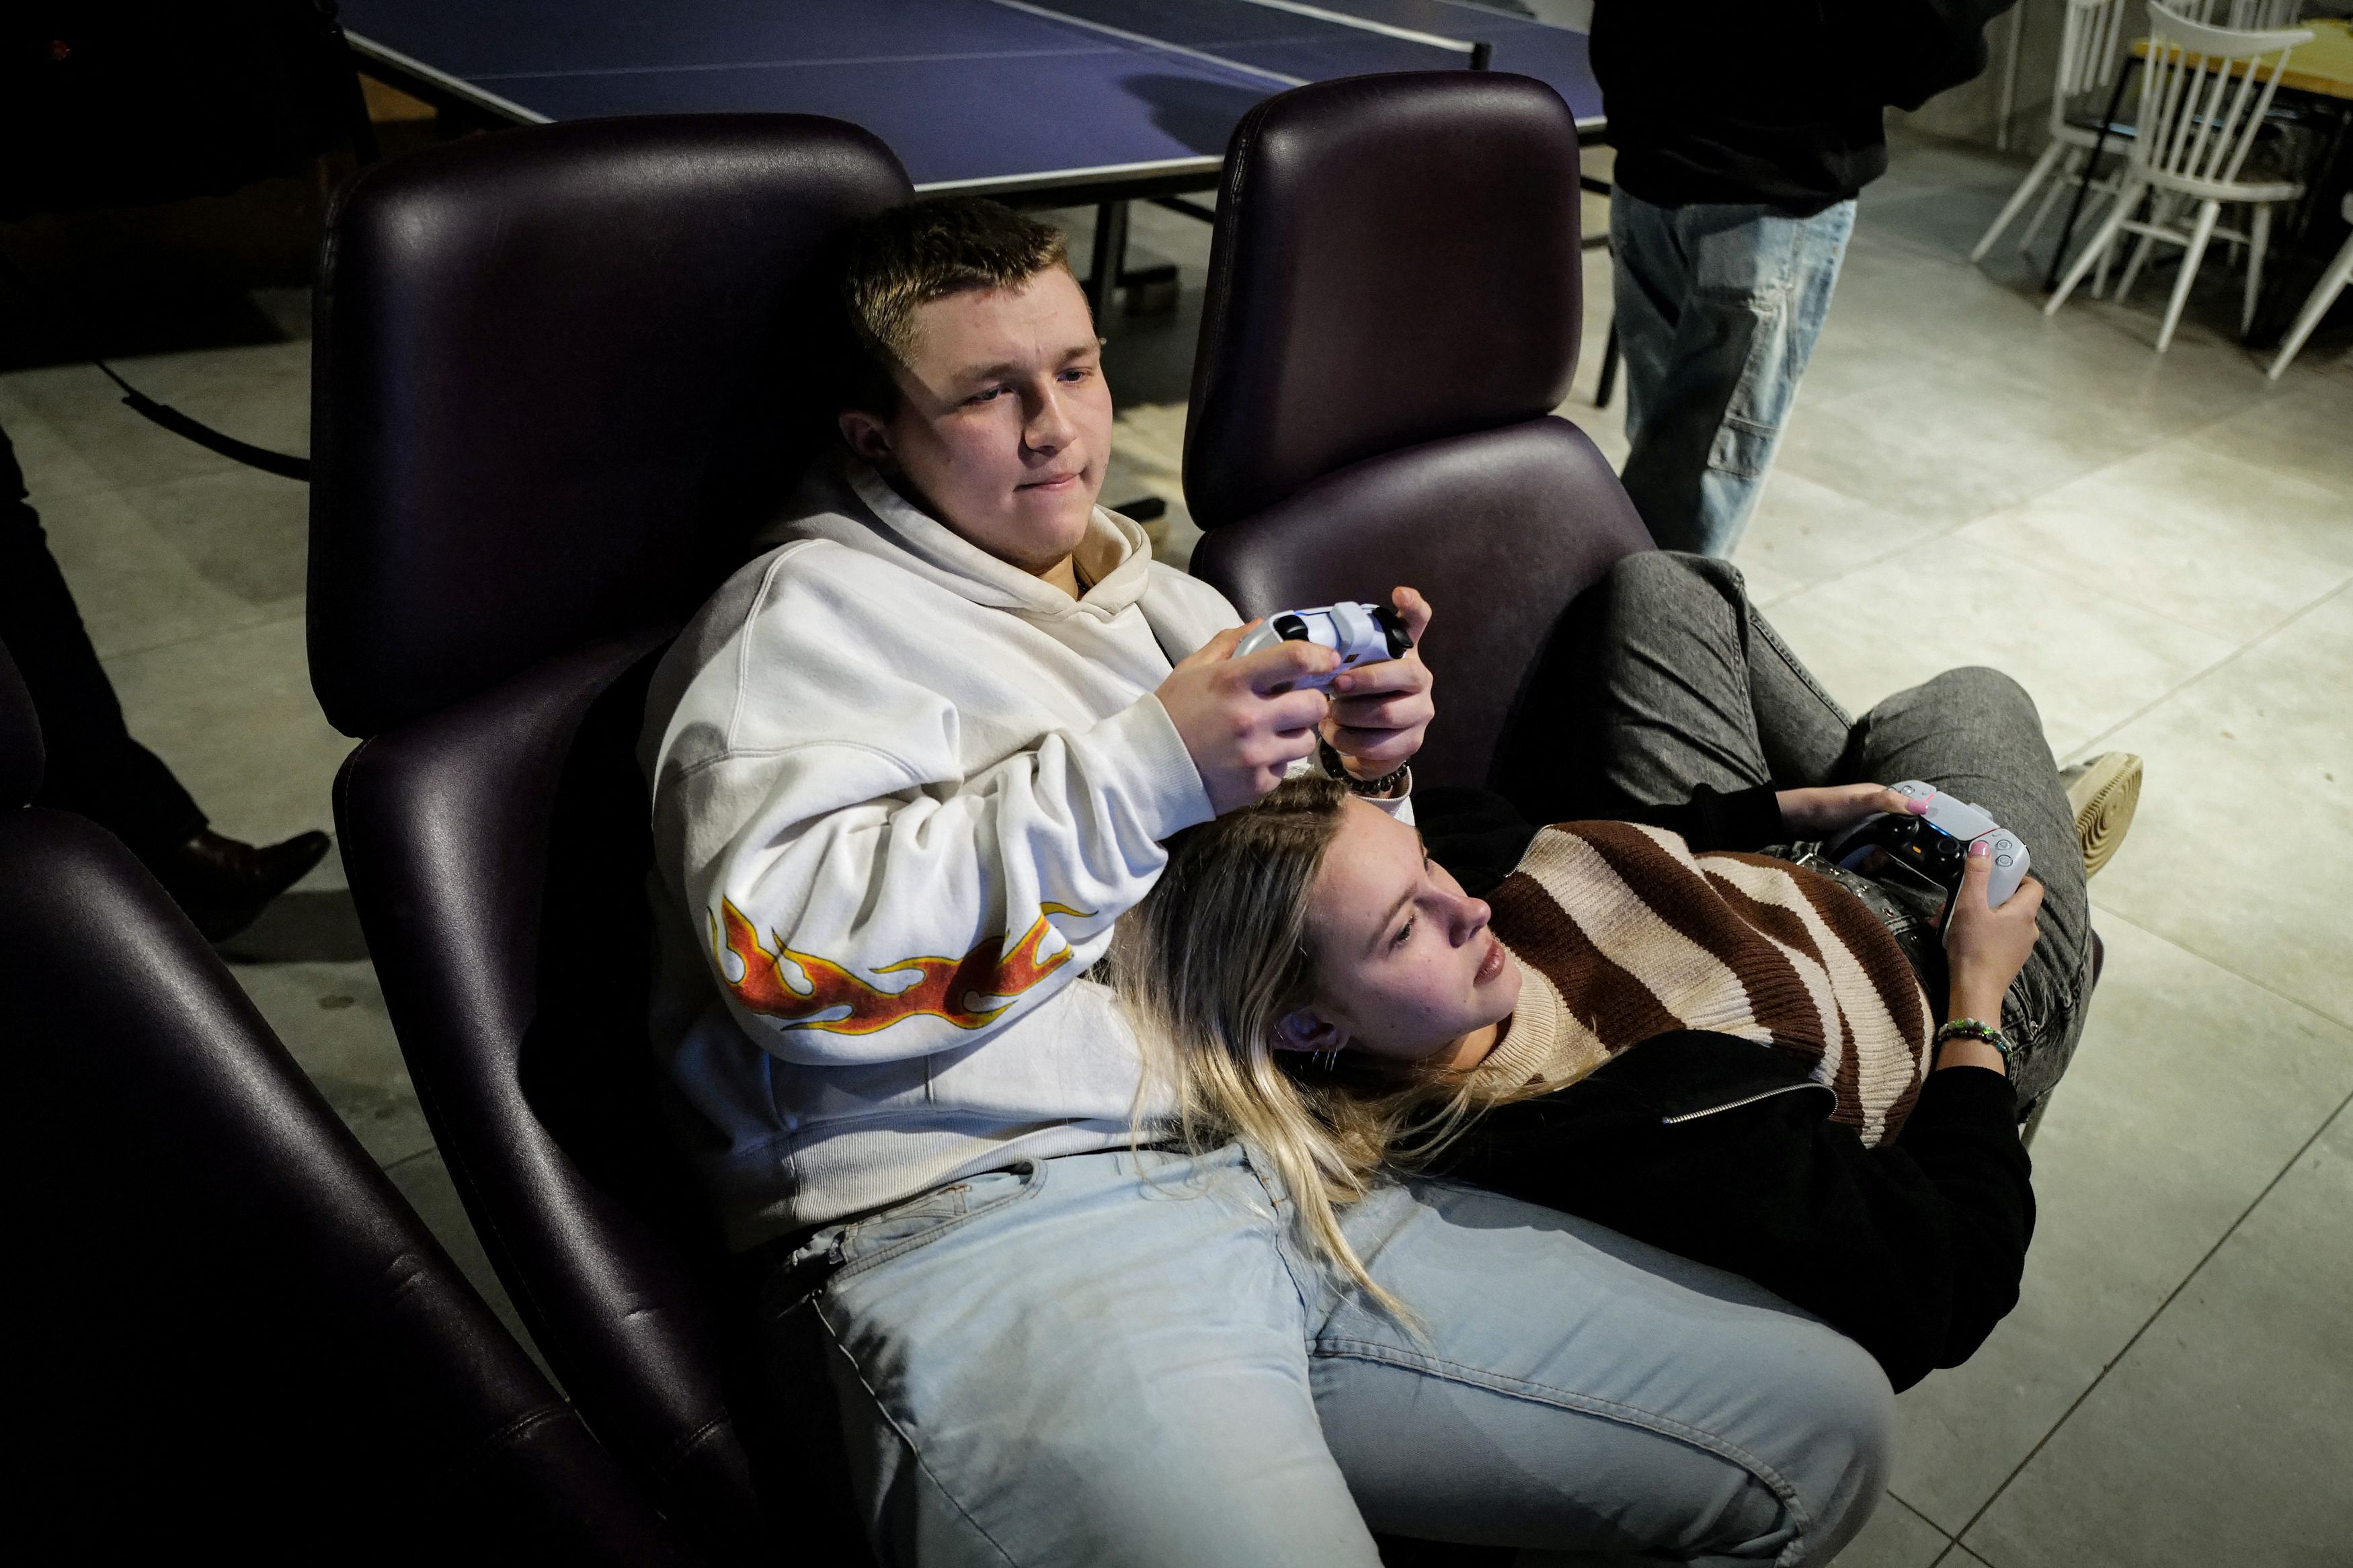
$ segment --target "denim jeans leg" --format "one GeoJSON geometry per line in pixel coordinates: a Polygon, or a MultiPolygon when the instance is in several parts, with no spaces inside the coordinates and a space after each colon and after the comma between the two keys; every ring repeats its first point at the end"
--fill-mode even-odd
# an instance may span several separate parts
{"type": "Polygon", "coordinates": [[[1419,1331],[1339,1298],[1293,1243],[1283,1202],[1238,1146],[1193,1158],[1152,1151],[1070,1156],[923,1196],[804,1249],[838,1264],[809,1300],[826,1341],[859,1502],[881,1561],[900,1564],[1378,1567],[1368,1527],[1568,1551],[1652,1552],[1704,1563],[1821,1561],[1859,1525],[1883,1487],[1893,1405],[1878,1367],[1851,1342],[1749,1285],[1542,1209],[1445,1184],[1385,1191],[1350,1212],[1350,1234],[1377,1276],[1421,1314],[1419,1331]]]}
{"type": "Polygon", "coordinates": [[[1639,446],[1651,410],[1656,407],[1666,372],[1672,360],[1675,337],[1688,288],[1688,275],[1667,210],[1629,198],[1621,192],[1612,197],[1609,215],[1612,263],[1614,322],[1622,361],[1626,436],[1630,443],[1639,446]]]}
{"type": "Polygon", "coordinates": [[[1827,1563],[1864,1523],[1883,1491],[1892,1456],[1894,1399],[1878,1364],[1850,1340],[1745,1279],[1663,1253],[1587,1222],[1453,1183],[1422,1182],[1381,1190],[1346,1213],[1343,1226],[1374,1276],[1418,1313],[1418,1329],[1403,1326],[1354,1297],[1330,1298],[1315,1331],[1314,1380],[1324,1435],[1374,1529],[1430,1538],[1708,1564],[1827,1563]]]}
{"type": "Polygon", "coordinates": [[[1628,368],[1630,452],[1622,479],[1661,547],[1717,556],[1729,555],[1752,511],[1826,312],[1853,222],[1854,205],[1842,202],[1809,217],[1790,217],[1763,206],[1709,204],[1659,208],[1620,191],[1612,197],[1613,269],[1620,295],[1620,336],[1628,368]]]}
{"type": "Polygon", "coordinates": [[[931,1194],[872,1222],[881,1231],[864,1251],[859,1244],[811,1302],[827,1337],[856,1495],[884,1564],[1176,1568],[1282,1563],[1314,1568],[1377,1568],[1377,1552],[1319,1429],[1309,1384],[1304,1307],[1277,1250],[1274,1206],[1235,1148],[1196,1159],[1151,1151],[1070,1156],[1039,1163],[1034,1181],[1008,1196],[1006,1176],[975,1178],[997,1190],[958,1213],[931,1194]]]}

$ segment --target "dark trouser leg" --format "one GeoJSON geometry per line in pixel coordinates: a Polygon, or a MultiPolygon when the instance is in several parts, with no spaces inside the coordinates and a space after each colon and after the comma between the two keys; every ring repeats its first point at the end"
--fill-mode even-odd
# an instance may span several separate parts
{"type": "Polygon", "coordinates": [[[1498,787],[1531,823],[1615,816],[1642,805],[1681,803],[1702,783],[1722,791],[1918,778],[1977,805],[2021,837],[2046,889],[2042,939],[2009,997],[2004,1021],[2027,1051],[2017,1078],[2021,1108],[2041,1098],[2063,1072],[2080,1030],[2091,947],[2085,884],[2071,815],[2031,699],[2008,677],[1983,668],[1956,669],[1886,700],[1852,722],[1746,599],[1737,569],[1719,560],[1659,551],[1622,560],[1580,608],[1574,633],[1548,653],[1538,688],[1557,700],[1514,736],[1498,787]]]}
{"type": "Polygon", "coordinates": [[[1681,804],[1703,783],[1725,793],[1771,783],[1786,788],[1831,782],[1849,745],[1851,721],[1746,601],[1739,570],[1719,559],[1653,551],[1622,560],[1580,605],[1571,631],[1549,651],[1535,689],[1548,698],[1512,739],[1497,785],[1532,823],[1621,815],[1634,806],[1681,804]]]}
{"type": "Polygon", "coordinates": [[[69,587],[52,557],[5,432],[0,432],[0,637],[23,677],[41,724],[47,761],[40,804],[82,815],[104,826],[149,860],[184,843],[206,826],[206,816],[164,763],[128,735],[117,698],[86,633],[69,587]]]}
{"type": "Polygon", "coordinates": [[[2014,1080],[2021,1110],[2041,1099],[2063,1073],[2080,1033],[2089,989],[2092,944],[2086,879],[2069,806],[2032,699],[2010,678],[1990,668],[1955,668],[1880,702],[1857,725],[1851,778],[1889,783],[1916,778],[1980,807],[2023,842],[2046,894],[2039,916],[2041,939],[2006,1000],[2002,1026],[2024,1049],[2014,1080]]]}

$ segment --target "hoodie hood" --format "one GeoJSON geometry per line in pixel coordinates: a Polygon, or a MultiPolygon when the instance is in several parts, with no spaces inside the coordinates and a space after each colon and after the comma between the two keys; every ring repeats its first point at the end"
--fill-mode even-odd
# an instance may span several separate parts
{"type": "Polygon", "coordinates": [[[825,539],[892,562],[976,604],[1006,610],[1037,622],[1082,616],[1108,621],[1140,601],[1151,578],[1150,539],[1137,523],[1098,504],[1074,555],[1079,571],[1092,585],[1076,601],[1049,584],[982,549],[905,500],[877,471],[859,458],[844,457],[838,465],[821,464],[806,479],[786,507],[787,517],[763,531],[760,542],[769,546],[802,539],[825,539]]]}

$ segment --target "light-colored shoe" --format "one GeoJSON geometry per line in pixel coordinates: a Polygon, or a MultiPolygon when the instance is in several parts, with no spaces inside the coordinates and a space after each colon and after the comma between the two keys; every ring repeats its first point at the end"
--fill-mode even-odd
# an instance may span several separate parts
{"type": "Polygon", "coordinates": [[[2133,752],[2109,752],[2062,770],[2061,778],[2074,816],[2075,829],[2087,877],[2097,873],[2114,855],[2128,831],[2136,811],[2143,780],[2144,760],[2133,752]]]}

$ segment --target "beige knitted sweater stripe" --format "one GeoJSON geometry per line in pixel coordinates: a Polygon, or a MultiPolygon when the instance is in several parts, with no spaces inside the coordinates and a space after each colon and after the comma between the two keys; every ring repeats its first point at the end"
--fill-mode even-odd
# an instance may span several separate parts
{"type": "Polygon", "coordinates": [[[1514,874],[1489,895],[1494,935],[1522,962],[1523,998],[1488,1069],[1519,1082],[1568,1083],[1595,1069],[1618,1050],[1677,1029],[1706,1030],[1749,1038],[1810,1058],[1814,1076],[1838,1096],[1833,1120],[1857,1127],[1867,1144],[1893,1139],[1918,1096],[1933,1028],[1927,999],[1895,940],[1867,908],[1831,880],[1770,858],[1723,852],[1694,856],[1677,835],[1632,824],[1592,821],[1541,829],[1514,874]]]}

